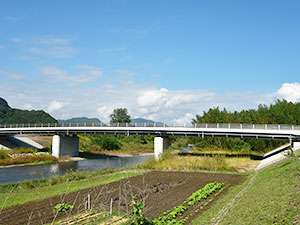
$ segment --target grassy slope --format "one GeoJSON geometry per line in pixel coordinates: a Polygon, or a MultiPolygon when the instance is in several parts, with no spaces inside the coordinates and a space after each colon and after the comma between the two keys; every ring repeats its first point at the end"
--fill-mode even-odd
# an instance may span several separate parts
{"type": "MultiPolygon", "coordinates": [[[[256,177],[253,186],[251,186],[223,219],[220,224],[298,224],[300,220],[300,215],[299,211],[300,207],[300,179],[299,161],[290,160],[259,172],[256,177]]],[[[223,206],[227,203],[247,184],[250,179],[250,176],[247,181],[240,185],[232,188],[227,195],[220,200],[209,210],[205,212],[192,223],[194,224],[210,224],[211,219],[216,215],[223,206]]]]}
{"type": "Polygon", "coordinates": [[[39,187],[31,189],[18,190],[14,192],[8,193],[0,193],[0,209],[19,204],[21,204],[32,201],[44,199],[53,196],[65,193],[76,191],[87,188],[114,181],[124,178],[141,174],[143,172],[137,172],[135,173],[116,173],[101,175],[91,179],[91,178],[80,180],[70,182],[66,182],[58,184],[51,186],[39,187]]]}

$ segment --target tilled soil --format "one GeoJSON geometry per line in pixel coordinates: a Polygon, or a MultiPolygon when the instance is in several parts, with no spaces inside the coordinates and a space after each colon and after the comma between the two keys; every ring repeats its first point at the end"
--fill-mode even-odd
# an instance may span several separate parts
{"type": "MultiPolygon", "coordinates": [[[[147,218],[152,219],[156,218],[162,213],[180,204],[185,200],[193,193],[207,184],[211,182],[223,182],[231,186],[240,183],[245,176],[241,175],[188,172],[168,172],[154,171],[138,176],[129,178],[87,189],[53,197],[44,200],[32,202],[18,206],[14,206],[1,211],[0,214],[0,224],[6,225],[13,224],[41,224],[50,223],[64,217],[84,211],[87,207],[88,194],[90,194],[90,202],[91,208],[102,210],[109,210],[110,202],[113,201],[113,211],[121,210],[127,212],[131,211],[129,205],[132,199],[145,202],[145,211],[147,218]],[[71,211],[57,213],[53,210],[55,205],[63,202],[75,206],[71,211]]],[[[223,190],[218,198],[226,192],[223,190]]]]}

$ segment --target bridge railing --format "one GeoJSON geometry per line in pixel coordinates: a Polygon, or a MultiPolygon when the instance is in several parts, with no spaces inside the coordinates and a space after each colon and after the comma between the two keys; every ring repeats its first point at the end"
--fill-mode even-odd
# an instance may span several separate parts
{"type": "Polygon", "coordinates": [[[43,123],[21,124],[0,124],[0,128],[24,128],[47,127],[160,127],[181,128],[202,128],[237,129],[252,129],[275,130],[300,130],[300,125],[275,124],[251,124],[217,123],[186,124],[166,123],[158,122],[160,123],[116,123],[112,124],[106,123],[43,123]]]}

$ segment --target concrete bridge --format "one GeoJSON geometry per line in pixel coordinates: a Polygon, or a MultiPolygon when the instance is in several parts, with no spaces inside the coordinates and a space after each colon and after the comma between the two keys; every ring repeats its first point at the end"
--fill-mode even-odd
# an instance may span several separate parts
{"type": "Polygon", "coordinates": [[[289,140],[293,146],[299,146],[300,140],[300,125],[285,125],[263,124],[206,124],[185,125],[157,123],[145,124],[147,123],[139,124],[114,124],[108,125],[103,123],[99,124],[24,124],[0,125],[0,136],[11,136],[20,134],[43,135],[53,135],[52,148],[52,154],[57,157],[65,155],[73,156],[77,156],[79,152],[79,139],[77,134],[110,134],[115,135],[119,134],[124,135],[151,135],[155,136],[154,141],[154,152],[157,160],[166,148],[167,149],[170,145],[169,136],[198,136],[203,138],[206,137],[232,137],[245,138],[268,139],[282,139],[289,140]]]}

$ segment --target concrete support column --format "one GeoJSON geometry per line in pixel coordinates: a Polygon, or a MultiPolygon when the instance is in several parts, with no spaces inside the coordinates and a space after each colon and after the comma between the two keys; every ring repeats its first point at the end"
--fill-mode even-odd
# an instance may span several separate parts
{"type": "Polygon", "coordinates": [[[67,136],[55,135],[53,136],[52,145],[52,155],[56,157],[65,156],[65,155],[70,156],[78,156],[79,152],[79,139],[76,135],[72,136],[67,136]]]}
{"type": "Polygon", "coordinates": [[[170,144],[170,139],[167,137],[155,137],[154,140],[154,155],[156,160],[160,160],[164,150],[165,150],[169,147],[171,143],[170,144]]]}
{"type": "Polygon", "coordinates": [[[300,149],[300,142],[292,142],[292,146],[293,150],[296,150],[300,149]]]}

